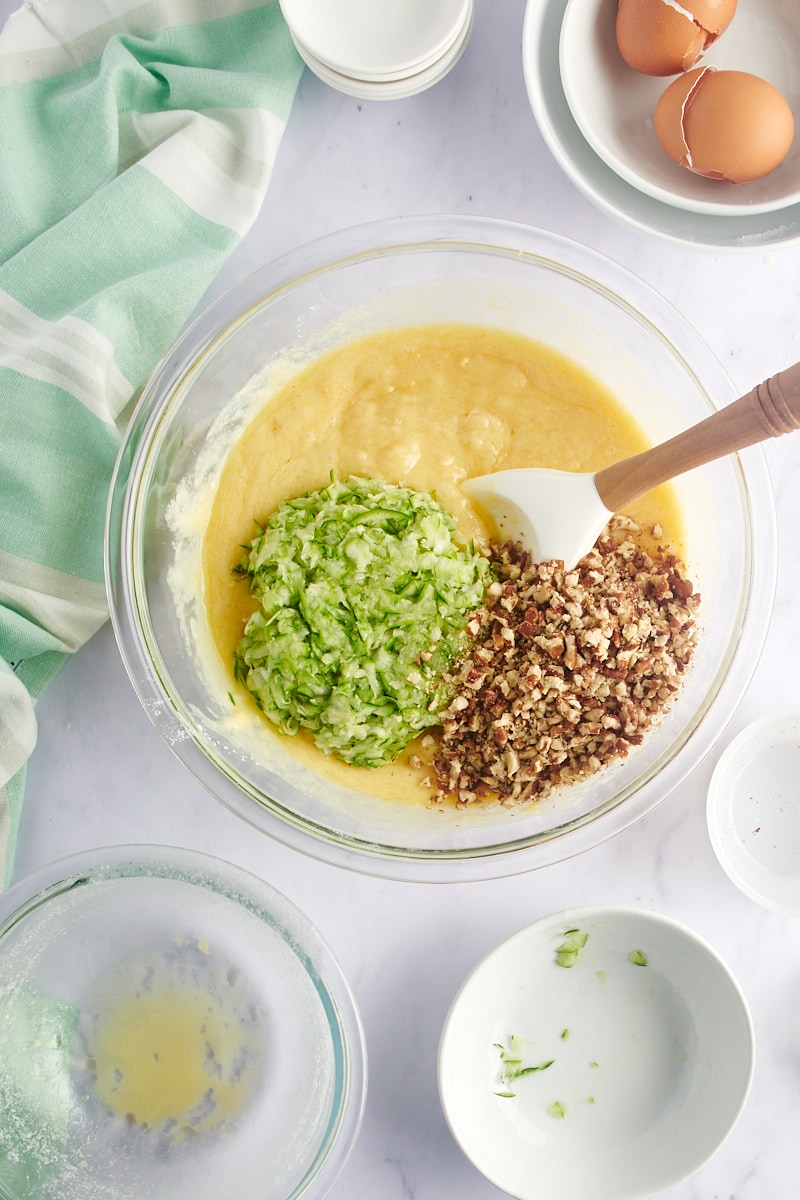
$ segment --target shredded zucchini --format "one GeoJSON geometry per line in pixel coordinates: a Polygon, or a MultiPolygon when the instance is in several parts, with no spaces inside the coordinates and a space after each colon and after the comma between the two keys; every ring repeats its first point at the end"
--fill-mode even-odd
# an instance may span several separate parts
{"type": "Polygon", "coordinates": [[[286,735],[307,728],[321,749],[357,766],[374,767],[393,759],[417,734],[436,723],[451,697],[442,676],[455,656],[466,646],[467,614],[481,604],[490,576],[489,562],[471,547],[461,548],[454,539],[455,521],[428,494],[373,480],[353,477],[281,504],[250,545],[236,572],[248,579],[259,606],[247,624],[235,657],[235,673],[268,717],[286,735]]]}
{"type": "Polygon", "coordinates": [[[577,929],[570,929],[563,934],[564,940],[557,950],[555,958],[558,965],[567,968],[573,967],[577,962],[588,939],[588,933],[577,929]]]}

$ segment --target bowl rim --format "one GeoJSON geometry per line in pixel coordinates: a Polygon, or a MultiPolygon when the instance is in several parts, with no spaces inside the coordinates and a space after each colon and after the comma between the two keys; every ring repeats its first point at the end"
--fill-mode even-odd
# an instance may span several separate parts
{"type": "Polygon", "coordinates": [[[135,496],[130,497],[175,387],[218,343],[247,320],[256,306],[273,302],[319,273],[325,274],[342,266],[409,251],[471,250],[533,260],[588,284],[651,329],[682,362],[713,410],[716,406],[694,369],[705,363],[733,398],[737,392],[720,362],[680,312],[632,271],[584,244],[540,228],[496,218],[441,214],[387,219],[339,230],[303,244],[254,270],[209,305],[171,347],[146,383],[120,449],[109,492],[105,544],[106,579],[112,623],[125,668],[146,710],[174,752],[214,796],[251,825],[314,858],[379,876],[425,882],[448,882],[454,879],[480,879],[511,875],[575,855],[626,829],[667,797],[707,754],[734,714],[757,663],[767,633],[777,574],[777,525],[769,477],[760,446],[744,452],[749,466],[746,475],[738,455],[743,506],[763,530],[756,546],[748,538],[749,572],[738,620],[741,634],[727,657],[734,657],[714,696],[714,729],[705,717],[712,698],[703,706],[691,735],[697,756],[679,753],[626,802],[530,845],[526,839],[507,841],[489,848],[426,852],[383,846],[367,839],[342,840],[323,827],[286,810],[268,809],[221,769],[177,713],[163,714],[163,704],[173,704],[141,642],[140,619],[128,586],[119,587],[119,574],[132,569],[124,557],[135,548],[135,496]],[[220,330],[214,322],[220,305],[234,303],[236,316],[220,330]],[[735,652],[747,633],[755,649],[746,662],[735,652]],[[635,303],[625,296],[632,288],[639,292],[635,303]],[[224,796],[216,786],[224,776],[227,784],[224,796]]]}
{"type": "MultiPolygon", "coordinates": [[[[367,1091],[367,1049],[362,1019],[351,988],[334,953],[311,919],[286,895],[252,871],[226,859],[182,846],[132,843],[87,848],[52,861],[19,878],[0,897],[0,948],[7,934],[51,899],[96,880],[127,878],[174,879],[221,894],[271,926],[300,961],[321,1002],[329,1028],[335,1035],[334,1055],[340,1079],[336,1084],[330,1117],[312,1163],[285,1200],[321,1200],[340,1176],[357,1142],[363,1120],[367,1091]]],[[[0,1199],[21,1200],[3,1184],[0,1178],[0,1199]]]]}
{"type": "MultiPolygon", "coordinates": [[[[730,1136],[742,1113],[750,1093],[755,1070],[756,1044],[754,1021],[742,986],[720,953],[703,937],[681,920],[655,910],[629,905],[609,903],[575,906],[548,913],[521,927],[495,945],[475,963],[457,989],[442,1025],[437,1053],[437,1086],[442,1112],[454,1141],[477,1170],[484,1174],[478,1155],[465,1143],[448,1103],[449,1090],[445,1076],[453,1025],[475,982],[481,975],[491,971],[493,964],[517,943],[524,944],[539,931],[559,927],[563,929],[582,928],[591,922],[604,924],[617,919],[634,919],[646,925],[660,926],[679,938],[692,942],[713,964],[743,1019],[746,1040],[741,1047],[746,1068],[740,1095],[732,1111],[726,1132],[686,1169],[682,1169],[645,1191],[618,1192],[619,1200],[644,1200],[676,1185],[696,1172],[718,1151],[730,1136]]],[[[518,1200],[535,1200],[535,1192],[513,1192],[518,1200]]],[[[493,1184],[505,1190],[503,1182],[486,1174],[493,1184]]]]}

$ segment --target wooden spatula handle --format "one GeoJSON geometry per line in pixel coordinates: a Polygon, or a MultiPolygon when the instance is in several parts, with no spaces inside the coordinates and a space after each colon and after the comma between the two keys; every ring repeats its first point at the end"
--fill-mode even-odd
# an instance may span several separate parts
{"type": "Polygon", "coordinates": [[[666,442],[643,453],[615,464],[599,472],[594,479],[603,504],[612,512],[619,511],[658,485],[691,469],[767,439],[800,429],[800,362],[762,382],[750,392],[701,422],[666,442]]]}

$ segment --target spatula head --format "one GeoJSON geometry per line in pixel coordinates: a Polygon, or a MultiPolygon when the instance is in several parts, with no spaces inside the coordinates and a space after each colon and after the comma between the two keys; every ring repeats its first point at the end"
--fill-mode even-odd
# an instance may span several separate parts
{"type": "Polygon", "coordinates": [[[558,559],[570,570],[590,550],[612,514],[601,501],[597,492],[594,474],[568,472],[539,468],[526,468],[503,471],[466,480],[461,485],[463,491],[495,528],[500,541],[515,541],[527,546],[535,563],[558,559]]]}

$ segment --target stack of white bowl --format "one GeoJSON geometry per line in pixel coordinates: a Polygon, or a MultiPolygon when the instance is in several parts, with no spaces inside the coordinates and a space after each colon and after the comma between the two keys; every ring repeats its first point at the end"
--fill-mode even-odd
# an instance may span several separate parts
{"type": "Polygon", "coordinates": [[[421,92],[436,83],[449,72],[461,56],[469,39],[473,22],[473,0],[280,0],[281,9],[298,52],[311,70],[326,83],[344,93],[362,99],[398,99],[421,92]]]}

